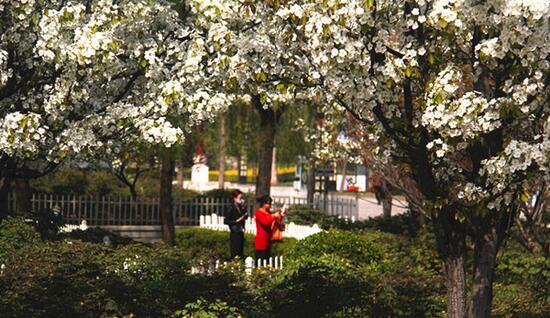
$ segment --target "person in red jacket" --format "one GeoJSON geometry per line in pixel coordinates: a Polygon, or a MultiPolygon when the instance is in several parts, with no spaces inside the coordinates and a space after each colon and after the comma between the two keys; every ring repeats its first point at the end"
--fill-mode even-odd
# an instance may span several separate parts
{"type": "Polygon", "coordinates": [[[280,221],[285,216],[285,211],[278,213],[271,214],[272,198],[267,195],[257,198],[260,208],[255,212],[256,230],[257,228],[256,235],[254,242],[256,260],[260,259],[264,260],[268,260],[271,255],[271,245],[272,227],[272,223],[276,220],[280,221]]]}

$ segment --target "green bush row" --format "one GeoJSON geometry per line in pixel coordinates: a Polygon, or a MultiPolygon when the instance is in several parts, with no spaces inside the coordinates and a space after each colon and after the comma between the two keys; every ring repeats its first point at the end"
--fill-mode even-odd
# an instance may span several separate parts
{"type": "Polygon", "coordinates": [[[415,236],[419,229],[417,221],[412,214],[408,212],[388,218],[381,216],[361,221],[358,220],[354,222],[333,216],[329,215],[323,211],[304,205],[291,205],[288,211],[289,221],[297,224],[310,225],[317,224],[323,229],[335,229],[355,231],[378,230],[389,233],[406,235],[411,236],[415,236]]]}
{"type": "MultiPolygon", "coordinates": [[[[229,243],[228,233],[197,229],[177,231],[177,247],[150,246],[123,241],[106,247],[99,238],[108,232],[85,231],[59,238],[55,241],[43,241],[33,228],[18,219],[8,219],[0,224],[0,251],[4,251],[0,258],[5,267],[0,270],[0,311],[3,317],[164,317],[338,317],[445,317],[445,295],[443,270],[437,257],[433,238],[422,230],[412,237],[375,230],[353,232],[333,229],[299,241],[287,240],[274,248],[274,254],[285,255],[285,268],[279,271],[262,269],[247,277],[242,270],[242,263],[235,263],[205,275],[190,275],[189,270],[197,259],[206,261],[228,257],[229,243]]],[[[498,317],[543,317],[550,309],[548,303],[549,265],[546,259],[507,249],[499,257],[499,264],[495,277],[494,315],[498,317]]],[[[247,254],[252,255],[252,236],[247,236],[247,254]]]]}

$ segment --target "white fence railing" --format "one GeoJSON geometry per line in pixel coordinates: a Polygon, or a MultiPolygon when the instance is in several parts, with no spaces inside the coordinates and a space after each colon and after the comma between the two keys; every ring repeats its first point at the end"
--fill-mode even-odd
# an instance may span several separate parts
{"type": "MultiPolygon", "coordinates": [[[[291,222],[292,223],[286,224],[286,228],[283,232],[283,237],[295,238],[299,240],[311,235],[324,231],[316,224],[312,226],[301,225],[297,225],[291,222]]],[[[220,231],[229,231],[228,225],[224,224],[224,217],[216,214],[209,215],[204,215],[200,217],[200,221],[199,226],[202,228],[220,231]]],[[[254,218],[250,217],[245,222],[245,233],[256,234],[256,226],[254,218]]]]}
{"type": "MultiPolygon", "coordinates": [[[[283,269],[283,256],[274,256],[266,260],[266,259],[261,260],[261,259],[254,260],[252,257],[247,257],[244,262],[244,270],[247,274],[251,274],[254,269],[267,268],[278,270],[283,269]]],[[[198,266],[191,267],[191,274],[208,274],[212,272],[228,265],[227,261],[222,262],[222,261],[217,260],[213,266],[205,265],[202,264],[198,266]]]]}

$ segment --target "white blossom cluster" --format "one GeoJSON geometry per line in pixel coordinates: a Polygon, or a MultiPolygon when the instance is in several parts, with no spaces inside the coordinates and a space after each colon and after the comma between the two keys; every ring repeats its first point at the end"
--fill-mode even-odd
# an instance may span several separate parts
{"type": "Polygon", "coordinates": [[[46,137],[48,127],[43,124],[41,116],[37,114],[31,113],[24,114],[19,112],[8,113],[4,118],[0,118],[0,149],[4,149],[7,154],[11,156],[16,156],[24,158],[32,158],[44,145],[44,141],[46,137]]]}
{"type": "Polygon", "coordinates": [[[422,125],[444,137],[450,139],[455,139],[459,138],[462,142],[474,139],[481,134],[490,132],[500,127],[500,106],[497,99],[493,99],[489,101],[480,93],[475,91],[471,91],[459,96],[460,83],[463,77],[461,72],[451,69],[445,69],[437,77],[429,89],[427,98],[426,99],[427,105],[422,116],[422,125]]]}
{"type": "Polygon", "coordinates": [[[400,158],[408,144],[427,137],[425,144],[433,174],[441,185],[456,194],[455,199],[470,204],[481,202],[496,207],[509,201],[511,195],[534,171],[548,175],[548,128],[545,124],[550,112],[548,105],[550,66],[550,2],[534,0],[505,1],[441,0],[408,2],[402,1],[311,0],[307,1],[288,1],[278,9],[276,16],[279,20],[273,28],[288,37],[288,43],[280,42],[288,53],[295,51],[297,46],[306,57],[299,66],[301,74],[308,74],[309,89],[305,91],[311,100],[342,104],[375,126],[370,129],[379,141],[390,144],[381,148],[388,157],[400,158]],[[404,101],[405,89],[411,90],[411,101],[404,101]],[[474,166],[477,155],[488,156],[474,166]]]}
{"type": "Polygon", "coordinates": [[[307,64],[299,46],[295,46],[290,28],[280,23],[276,14],[279,7],[269,2],[244,2],[237,0],[211,1],[204,1],[192,0],[190,3],[196,16],[198,26],[202,27],[204,31],[208,35],[204,44],[208,52],[206,74],[211,79],[209,89],[224,93],[230,93],[240,97],[260,96],[260,102],[265,107],[275,106],[279,104],[286,104],[298,98],[299,93],[298,89],[306,81],[301,72],[307,64]]]}
{"type": "Polygon", "coordinates": [[[96,0],[84,2],[70,2],[58,0],[35,1],[31,0],[21,1],[0,0],[0,13],[7,18],[0,21],[0,93],[0,155],[26,159],[45,159],[56,162],[69,157],[115,152],[127,143],[144,142],[159,143],[169,147],[182,140],[184,131],[199,122],[210,120],[230,104],[230,96],[221,92],[212,92],[205,88],[210,78],[202,61],[207,52],[203,35],[196,31],[194,18],[181,18],[171,5],[163,1],[129,0],[96,0]]]}

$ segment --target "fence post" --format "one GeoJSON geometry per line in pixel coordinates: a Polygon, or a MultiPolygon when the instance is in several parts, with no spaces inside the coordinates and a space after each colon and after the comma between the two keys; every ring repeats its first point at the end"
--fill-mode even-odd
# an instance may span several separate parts
{"type": "Polygon", "coordinates": [[[252,270],[254,266],[254,259],[250,256],[245,259],[245,271],[247,275],[251,275],[252,274],[252,270]]]}

